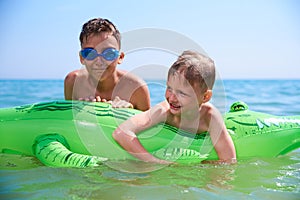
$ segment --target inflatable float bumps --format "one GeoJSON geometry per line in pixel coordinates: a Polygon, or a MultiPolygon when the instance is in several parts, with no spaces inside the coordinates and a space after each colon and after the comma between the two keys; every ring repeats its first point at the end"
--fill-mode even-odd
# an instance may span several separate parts
{"type": "MultiPolygon", "coordinates": [[[[117,144],[112,137],[112,133],[121,122],[141,111],[130,109],[113,109],[110,104],[78,101],[53,101],[0,109],[0,149],[2,153],[19,154],[37,157],[44,165],[60,167],[77,167],[96,166],[106,160],[136,159],[117,144]]],[[[285,154],[300,147],[300,116],[277,116],[250,111],[245,103],[237,102],[231,105],[230,111],[224,115],[225,123],[235,145],[238,159],[244,159],[254,157],[274,157],[285,154]]],[[[162,159],[171,160],[181,163],[198,163],[205,159],[210,160],[218,159],[208,133],[196,134],[189,133],[165,124],[160,124],[137,135],[141,142],[149,152],[162,159]]]]}

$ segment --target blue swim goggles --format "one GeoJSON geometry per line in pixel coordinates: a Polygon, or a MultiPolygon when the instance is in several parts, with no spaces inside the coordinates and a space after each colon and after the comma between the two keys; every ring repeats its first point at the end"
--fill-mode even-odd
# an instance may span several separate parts
{"type": "Polygon", "coordinates": [[[81,56],[85,59],[90,61],[95,59],[96,58],[100,56],[104,58],[104,59],[108,61],[112,61],[118,58],[119,54],[119,51],[113,48],[109,48],[105,49],[102,53],[98,54],[97,50],[96,50],[93,48],[85,48],[80,51],[81,56]]]}

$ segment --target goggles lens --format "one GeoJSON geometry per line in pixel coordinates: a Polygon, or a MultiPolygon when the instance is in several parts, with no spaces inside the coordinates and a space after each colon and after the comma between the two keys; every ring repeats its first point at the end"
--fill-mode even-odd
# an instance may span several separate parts
{"type": "Polygon", "coordinates": [[[112,61],[118,58],[119,54],[119,51],[113,48],[109,48],[105,49],[102,53],[98,54],[98,52],[93,48],[85,48],[80,51],[81,56],[85,59],[90,61],[93,60],[99,56],[103,57],[104,59],[108,61],[112,61]]]}

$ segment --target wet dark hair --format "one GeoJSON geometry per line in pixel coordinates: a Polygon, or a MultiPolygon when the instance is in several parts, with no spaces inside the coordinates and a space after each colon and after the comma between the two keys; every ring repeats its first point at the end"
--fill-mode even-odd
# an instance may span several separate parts
{"type": "Polygon", "coordinates": [[[107,19],[99,18],[94,18],[83,24],[81,32],[79,38],[81,46],[90,36],[95,34],[99,34],[103,32],[112,33],[112,34],[115,38],[117,41],[119,45],[119,48],[121,48],[121,35],[119,31],[114,24],[107,19]]]}
{"type": "Polygon", "coordinates": [[[188,50],[189,51],[184,51],[170,68],[168,72],[168,77],[169,79],[170,75],[175,75],[176,73],[183,74],[185,79],[192,85],[196,84],[200,84],[199,85],[201,89],[203,93],[204,92],[208,89],[212,90],[215,80],[215,65],[213,60],[212,59],[197,52],[188,50]]]}

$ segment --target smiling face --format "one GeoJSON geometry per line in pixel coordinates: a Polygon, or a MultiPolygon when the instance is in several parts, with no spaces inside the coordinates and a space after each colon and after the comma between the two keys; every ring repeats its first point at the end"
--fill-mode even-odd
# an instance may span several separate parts
{"type": "Polygon", "coordinates": [[[174,115],[178,115],[187,114],[193,112],[198,112],[199,108],[199,107],[204,101],[204,94],[206,93],[201,93],[200,87],[199,84],[195,84],[191,85],[185,78],[183,74],[177,73],[174,74],[169,76],[168,79],[167,84],[167,88],[165,93],[165,97],[170,107],[170,112],[174,115]]]}
{"type": "Polygon", "coordinates": [[[165,95],[170,107],[170,112],[175,115],[186,114],[191,116],[195,116],[194,114],[199,111],[201,104],[209,101],[212,95],[212,89],[215,79],[215,69],[214,62],[210,58],[196,52],[187,50],[183,52],[173,64],[169,69],[168,74],[167,89],[165,95]]]}
{"type": "MultiPolygon", "coordinates": [[[[106,79],[111,76],[114,72],[116,68],[117,64],[121,63],[124,56],[125,55],[122,52],[116,60],[110,61],[105,60],[103,57],[99,56],[97,57],[93,60],[89,60],[85,59],[80,55],[80,61],[86,68],[91,77],[94,79],[102,81],[106,79]]],[[[82,49],[89,48],[94,48],[98,53],[98,54],[102,53],[105,49],[109,48],[113,48],[119,50],[119,46],[118,42],[114,36],[110,33],[106,32],[101,32],[101,33],[90,35],[82,44],[82,49]]]]}

